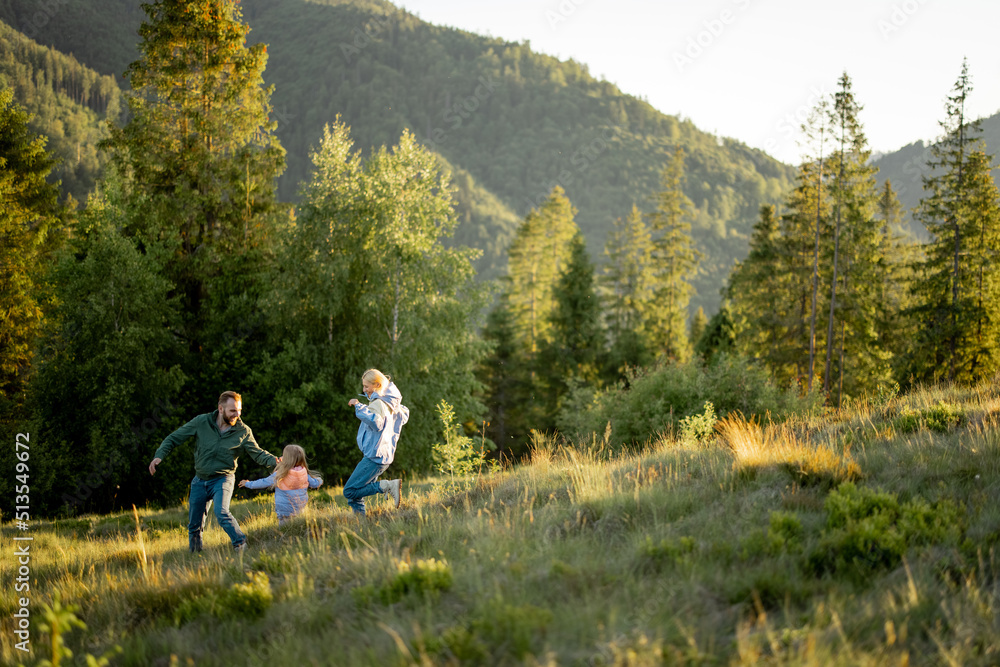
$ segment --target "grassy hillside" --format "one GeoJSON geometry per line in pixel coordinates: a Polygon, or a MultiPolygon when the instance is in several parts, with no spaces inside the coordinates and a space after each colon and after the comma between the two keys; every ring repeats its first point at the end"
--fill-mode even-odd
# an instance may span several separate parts
{"type": "MultiPolygon", "coordinates": [[[[265,79],[276,86],[273,101],[280,139],[288,152],[288,168],[280,183],[280,196],[292,201],[309,168],[308,152],[318,140],[323,125],[341,114],[361,148],[391,143],[408,127],[494,198],[482,196],[476,208],[482,228],[470,235],[491,238],[511,215],[522,216],[559,183],[579,210],[578,221],[596,258],[614,218],[626,215],[634,202],[647,208],[667,156],[678,145],[688,151],[686,191],[696,206],[693,234],[706,255],[693,304],[713,311],[719,300],[718,292],[734,260],[745,256],[749,234],[761,203],[777,203],[793,182],[794,170],[743,144],[702,132],[692,122],[663,114],[645,102],[591,76],[585,66],[532,52],[530,46],[431,25],[386,2],[318,0],[245,0],[242,5],[252,41],[268,43],[269,61],[265,79]]],[[[134,56],[137,0],[125,11],[120,0],[67,0],[49,21],[32,28],[41,42],[68,51],[100,71],[120,73],[134,56]],[[91,22],[107,33],[107,40],[80,43],[72,37],[91,22]],[[77,24],[63,25],[69,15],[77,24]]],[[[0,0],[0,17],[18,26],[30,15],[29,0],[0,0]]]]}
{"type": "MultiPolygon", "coordinates": [[[[995,549],[1000,531],[1000,397],[992,384],[973,390],[936,389],[862,405],[824,419],[797,420],[763,429],[735,419],[721,425],[715,442],[695,447],[664,437],[642,452],[612,455],[601,441],[564,448],[540,441],[530,464],[467,479],[468,491],[444,492],[445,479],[406,480],[403,506],[395,511],[381,503],[360,523],[349,514],[337,487],[313,492],[308,515],[278,529],[269,494],[235,501],[234,511],[248,533],[250,546],[242,558],[233,557],[219,528],[209,530],[204,554],[186,553],[185,508],[32,523],[30,567],[33,658],[50,656],[50,637],[41,631],[42,607],[59,595],[87,625],[63,637],[78,657],[123,648],[113,665],[422,664],[752,665],[996,665],[1000,659],[1000,560],[995,549]]],[[[1,632],[12,638],[16,599],[4,596],[1,632]]],[[[11,547],[0,556],[5,581],[13,581],[18,565],[11,547]]],[[[7,665],[24,658],[5,640],[0,658],[7,665]]],[[[7,540],[16,532],[9,522],[2,529],[7,540]]]]}
{"type": "MultiPolygon", "coordinates": [[[[923,178],[931,173],[926,164],[932,158],[931,144],[918,141],[891,153],[880,156],[874,163],[879,169],[877,177],[880,186],[887,179],[891,180],[893,187],[898,193],[911,231],[916,238],[927,239],[927,232],[923,225],[912,218],[912,209],[918,205],[923,194],[923,178]]],[[[981,136],[986,152],[994,156],[994,163],[1000,151],[1000,112],[983,120],[981,136]]],[[[1000,169],[993,171],[994,180],[1000,183],[1000,169]]]]}

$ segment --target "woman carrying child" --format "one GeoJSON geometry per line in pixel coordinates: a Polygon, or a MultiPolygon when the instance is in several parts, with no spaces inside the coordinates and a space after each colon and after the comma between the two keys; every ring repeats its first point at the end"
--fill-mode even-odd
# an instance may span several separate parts
{"type": "Polygon", "coordinates": [[[279,525],[283,524],[301,512],[308,502],[307,489],[318,488],[323,482],[320,472],[308,470],[304,448],[295,444],[290,444],[285,446],[281,457],[272,474],[265,478],[253,481],[243,480],[239,481],[239,487],[253,489],[275,488],[275,507],[279,525]]]}
{"type": "Polygon", "coordinates": [[[355,408],[355,415],[360,421],[356,444],[364,455],[344,487],[343,493],[353,511],[361,516],[365,515],[365,497],[381,493],[391,495],[395,508],[399,507],[401,496],[401,479],[379,481],[378,477],[392,464],[402,425],[408,421],[409,409],[401,404],[401,392],[388,377],[376,369],[369,369],[362,375],[362,389],[370,404],[366,405],[354,397],[347,403],[355,408]]]}

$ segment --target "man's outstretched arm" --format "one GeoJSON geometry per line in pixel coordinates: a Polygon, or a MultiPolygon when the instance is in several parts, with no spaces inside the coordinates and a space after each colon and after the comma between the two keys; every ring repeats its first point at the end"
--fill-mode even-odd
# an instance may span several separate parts
{"type": "Polygon", "coordinates": [[[157,449],[152,460],[149,465],[149,471],[151,475],[155,475],[156,468],[173,448],[196,433],[198,420],[204,417],[200,416],[193,419],[170,434],[164,439],[157,449]]]}

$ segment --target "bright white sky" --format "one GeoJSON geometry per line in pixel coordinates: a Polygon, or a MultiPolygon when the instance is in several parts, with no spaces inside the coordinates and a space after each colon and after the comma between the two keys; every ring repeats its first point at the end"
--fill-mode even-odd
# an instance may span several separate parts
{"type": "Polygon", "coordinates": [[[944,115],[944,101],[959,74],[963,56],[968,58],[973,85],[969,110],[974,116],[989,116],[1000,110],[1000,2],[993,0],[578,0],[395,0],[425,21],[515,41],[530,40],[533,50],[587,64],[592,75],[614,82],[626,93],[646,99],[660,111],[690,118],[699,128],[761,148],[786,163],[797,164],[801,158],[799,125],[821,95],[834,93],[840,74],[846,69],[863,109],[861,119],[872,150],[886,153],[919,139],[935,139],[944,115]]]}

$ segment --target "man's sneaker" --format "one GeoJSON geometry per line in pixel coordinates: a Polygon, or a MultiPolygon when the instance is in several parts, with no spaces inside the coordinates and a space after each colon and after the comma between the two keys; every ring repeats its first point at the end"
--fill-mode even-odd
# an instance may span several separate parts
{"type": "Polygon", "coordinates": [[[202,543],[200,537],[196,538],[189,538],[189,553],[197,553],[202,551],[202,543]]]}
{"type": "Polygon", "coordinates": [[[397,479],[393,480],[383,480],[381,485],[384,492],[390,495],[394,503],[394,507],[398,509],[401,499],[401,479],[397,479]]]}
{"type": "Polygon", "coordinates": [[[237,555],[241,556],[244,554],[246,547],[246,541],[241,543],[233,545],[234,553],[237,555]]]}

